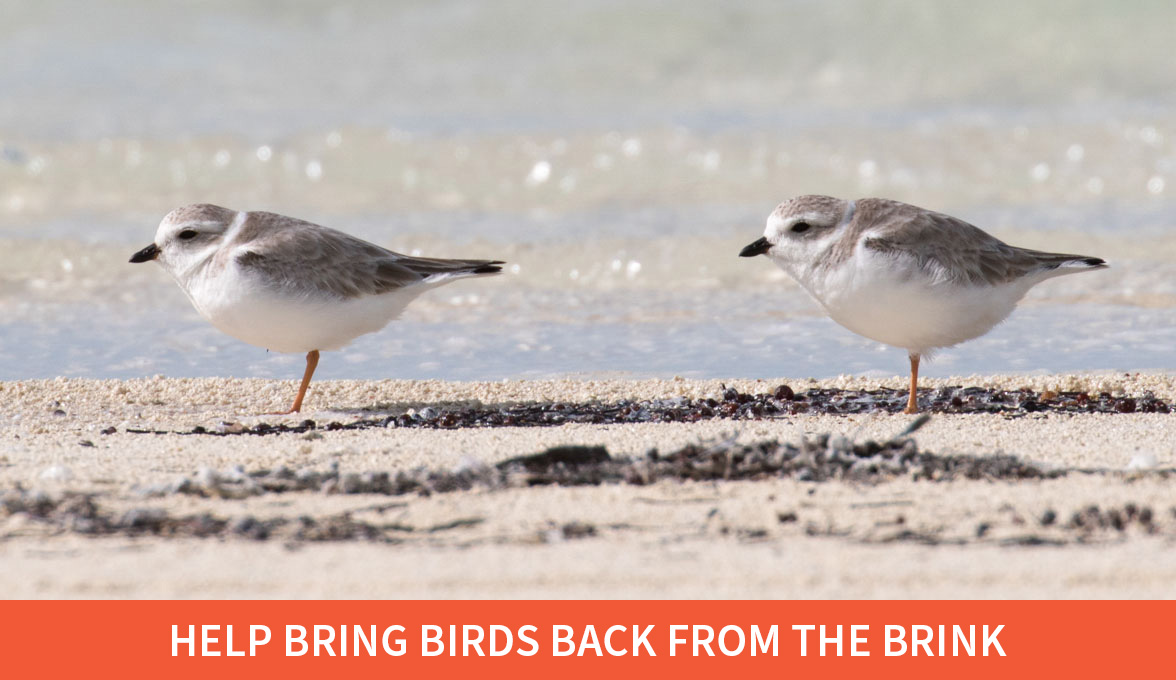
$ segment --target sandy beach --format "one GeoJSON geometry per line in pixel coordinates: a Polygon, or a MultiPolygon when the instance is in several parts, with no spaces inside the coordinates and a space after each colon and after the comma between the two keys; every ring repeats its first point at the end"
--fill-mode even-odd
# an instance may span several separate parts
{"type": "MultiPolygon", "coordinates": [[[[901,388],[899,379],[844,378],[823,381],[567,380],[466,383],[431,381],[324,381],[313,385],[304,414],[241,417],[283,406],[293,389],[292,382],[230,379],[53,380],[0,383],[5,410],[0,424],[0,587],[4,597],[422,597],[707,597],[740,598],[869,597],[1169,597],[1174,591],[1176,416],[1169,413],[934,413],[907,446],[937,457],[1009,455],[1031,467],[1032,474],[922,475],[915,469],[867,477],[806,478],[807,472],[748,478],[558,485],[477,482],[502,461],[563,446],[604,447],[611,459],[637,461],[694,445],[727,451],[764,442],[820,441],[820,450],[895,439],[913,417],[883,413],[844,415],[785,414],[755,419],[710,418],[699,421],[437,429],[395,426],[348,429],[349,424],[434,410],[556,402],[609,404],[623,400],[722,399],[724,387],[759,395],[786,383],[796,390],[901,388]],[[463,490],[438,483],[426,494],[396,488],[406,476],[433,480],[422,471],[476,480],[463,490]],[[310,419],[314,428],[258,435],[258,424],[296,426],[310,419]]],[[[956,385],[1176,400],[1176,379],[1162,374],[1084,376],[973,376],[925,382],[931,390],[956,385]]]]}

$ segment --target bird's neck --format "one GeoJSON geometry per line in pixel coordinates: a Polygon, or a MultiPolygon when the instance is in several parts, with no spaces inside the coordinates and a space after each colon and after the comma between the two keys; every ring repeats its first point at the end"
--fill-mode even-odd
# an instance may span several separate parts
{"type": "Polygon", "coordinates": [[[172,269],[172,274],[181,287],[186,287],[196,278],[206,276],[211,268],[218,250],[214,247],[210,247],[186,260],[178,266],[172,269]]]}

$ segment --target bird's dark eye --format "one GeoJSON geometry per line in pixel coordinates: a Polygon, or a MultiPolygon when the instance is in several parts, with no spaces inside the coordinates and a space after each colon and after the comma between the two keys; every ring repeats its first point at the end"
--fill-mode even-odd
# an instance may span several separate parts
{"type": "Polygon", "coordinates": [[[180,232],[179,231],[178,238],[182,240],[189,240],[197,236],[197,231],[188,229],[180,232]]]}
{"type": "Polygon", "coordinates": [[[810,229],[810,225],[805,222],[798,222],[791,227],[791,231],[795,233],[802,233],[810,229]]]}

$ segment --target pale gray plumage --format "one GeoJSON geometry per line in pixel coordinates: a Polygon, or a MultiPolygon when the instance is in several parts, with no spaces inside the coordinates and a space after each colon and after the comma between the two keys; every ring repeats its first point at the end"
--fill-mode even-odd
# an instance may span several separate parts
{"type": "Polygon", "coordinates": [[[857,201],[855,214],[850,226],[857,235],[869,231],[864,246],[877,252],[912,257],[923,269],[939,269],[953,282],[976,285],[991,285],[1008,282],[1028,275],[1036,271],[1053,269],[1072,262],[1092,267],[1104,265],[1104,260],[1079,255],[1043,252],[1009,245],[965,221],[943,214],[888,199],[871,198],[857,201]]]}
{"type": "MultiPolygon", "coordinates": [[[[820,267],[836,268],[851,258],[861,239],[864,247],[878,253],[912,258],[920,269],[939,276],[945,282],[975,285],[995,285],[1024,277],[1036,271],[1050,270],[1071,263],[1093,268],[1105,265],[1104,260],[1080,255],[1044,252],[1009,245],[969,223],[954,217],[890,199],[866,198],[854,201],[854,212],[842,238],[831,245],[828,256],[820,261],[820,267]]],[[[827,196],[805,195],[786,202],[775,211],[780,218],[795,215],[830,215],[830,219],[822,224],[820,219],[811,220],[813,228],[804,238],[820,238],[826,230],[836,227],[850,205],[848,201],[827,196]]]]}
{"type": "Polygon", "coordinates": [[[299,411],[322,350],[340,349],[362,334],[379,331],[423,291],[460,278],[501,273],[501,260],[458,260],[412,257],[396,253],[348,234],[302,220],[266,212],[240,212],[209,204],[196,204],[175,209],[161,221],[154,242],[131,256],[131,263],[157,262],[174,277],[198,312],[220,330],[247,343],[281,352],[307,352],[303,380],[290,412],[299,411]]]}
{"type": "Polygon", "coordinates": [[[223,252],[230,257],[233,245],[242,244],[246,248],[231,255],[246,274],[254,276],[265,285],[280,289],[287,293],[314,298],[327,296],[344,299],[365,295],[376,295],[426,281],[433,277],[487,274],[500,272],[502,261],[426,258],[403,255],[339,231],[294,218],[266,212],[249,212],[234,241],[223,252]],[[249,249],[247,244],[255,240],[264,242],[264,249],[249,249]],[[307,270],[316,273],[312,278],[303,275],[307,270]]]}
{"type": "Polygon", "coordinates": [[[783,202],[769,215],[763,236],[739,252],[744,258],[765,254],[803,286],[836,322],[866,337],[907,350],[911,360],[911,385],[906,412],[917,410],[916,387],[920,356],[980,336],[1004,320],[1033,285],[1057,275],[1104,268],[1106,264],[1101,258],[1039,251],[1011,246],[958,218],[888,199],[868,198],[850,201],[827,196],[805,195],[783,202]]]}

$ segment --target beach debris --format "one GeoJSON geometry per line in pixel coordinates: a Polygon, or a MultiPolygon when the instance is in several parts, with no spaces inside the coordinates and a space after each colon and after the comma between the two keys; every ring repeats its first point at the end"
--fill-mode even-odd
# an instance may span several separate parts
{"type": "Polygon", "coordinates": [[[497,469],[504,469],[519,465],[529,471],[538,472],[559,465],[574,467],[585,465],[596,465],[611,460],[606,448],[602,446],[556,446],[539,453],[516,457],[502,461],[496,464],[497,469]]]}
{"type": "Polygon", "coordinates": [[[218,423],[214,431],[217,434],[227,435],[230,434],[241,434],[247,431],[247,427],[238,422],[233,422],[223,421],[218,423]]]}
{"type": "Polygon", "coordinates": [[[1068,523],[1068,528],[1081,530],[1086,537],[1098,530],[1112,529],[1117,532],[1122,532],[1134,526],[1138,527],[1148,533],[1154,533],[1158,530],[1154,523],[1154,513],[1150,507],[1140,507],[1132,503],[1128,503],[1121,508],[1111,508],[1103,510],[1097,505],[1090,505],[1072,514],[1068,523]]]}
{"type": "MultiPolygon", "coordinates": [[[[144,506],[120,511],[104,509],[95,494],[69,492],[54,494],[17,487],[0,493],[0,520],[18,515],[29,521],[16,524],[18,535],[28,535],[30,526],[39,526],[52,533],[66,532],[94,536],[150,536],[166,538],[240,538],[250,540],[282,540],[288,543],[335,541],[374,541],[396,543],[411,539],[424,540],[452,532],[460,543],[470,540],[463,532],[484,524],[486,517],[459,517],[432,525],[410,526],[403,523],[357,519],[352,513],[370,513],[380,508],[361,508],[314,518],[307,515],[260,518],[247,514],[220,518],[209,511],[179,516],[162,507],[144,506]]],[[[1176,506],[1169,509],[1170,522],[1163,526],[1150,506],[1127,503],[1120,507],[1101,508],[1093,503],[1073,511],[1068,522],[1057,522],[1056,510],[1048,510],[1029,533],[996,518],[984,519],[963,534],[949,525],[911,526],[903,514],[888,522],[873,522],[872,528],[862,529],[814,521],[801,522],[801,515],[794,510],[778,511],[775,526],[722,526],[718,533],[744,541],[759,541],[798,535],[817,538],[834,538],[873,543],[911,542],[931,546],[987,542],[1005,546],[1040,546],[1120,540],[1128,531],[1137,535],[1168,535],[1176,518],[1176,506]]],[[[539,542],[549,543],[597,537],[603,529],[588,521],[550,522],[535,535],[539,542]]],[[[717,507],[707,514],[708,521],[717,515],[717,507]]],[[[860,508],[859,512],[874,513],[876,508],[860,508]]],[[[623,524],[604,531],[624,530],[623,524]]],[[[6,537],[0,522],[0,540],[6,537]]],[[[294,476],[309,480],[309,476],[299,473],[294,476]]]]}
{"type": "MultiPolygon", "coordinates": [[[[485,522],[485,517],[458,517],[429,527],[355,519],[350,512],[369,514],[404,504],[381,501],[380,505],[321,517],[219,517],[209,512],[179,516],[151,501],[181,494],[230,502],[274,494],[298,493],[393,496],[425,496],[477,489],[487,491],[540,486],[641,485],[678,481],[705,482],[788,479],[808,485],[811,492],[824,482],[837,481],[869,486],[899,479],[931,484],[956,480],[1014,481],[1057,478],[1071,474],[1098,474],[1088,469],[1044,468],[1010,455],[942,455],[920,449],[911,435],[928,421],[926,414],[909,422],[896,436],[886,441],[864,440],[828,433],[789,442],[770,440],[741,443],[736,435],[694,443],[669,451],[652,450],[635,457],[612,456],[604,446],[560,446],[490,464],[466,458],[452,469],[346,471],[335,460],[325,467],[249,469],[237,464],[219,470],[205,467],[170,482],[135,489],[138,505],[122,510],[104,510],[96,495],[73,492],[29,490],[20,486],[0,492],[0,520],[17,515],[49,530],[95,535],[186,537],[235,537],[253,540],[318,541],[371,540],[393,542],[471,529],[485,522]]],[[[958,544],[975,541],[1018,546],[1048,545],[1109,539],[1129,531],[1147,535],[1160,533],[1161,525],[1151,507],[1129,503],[1121,507],[1082,506],[1063,521],[1056,509],[1021,514],[1008,505],[997,516],[980,518],[962,533],[942,526],[916,526],[903,513],[891,521],[871,521],[867,530],[812,521],[794,506],[777,510],[770,525],[746,527],[724,525],[721,533],[742,540],[768,540],[799,529],[805,536],[843,538],[879,543],[914,542],[927,545],[958,544]]],[[[587,521],[560,521],[532,533],[541,542],[592,538],[603,529],[587,521]]],[[[856,511],[875,514],[893,506],[908,507],[915,503],[909,497],[851,505],[856,511]]],[[[1168,478],[1173,470],[1152,469],[1136,473],[1168,478]]],[[[1102,474],[1125,474],[1107,469],[1102,474]]]]}
{"type": "MultiPolygon", "coordinates": [[[[766,392],[751,395],[729,387],[710,398],[679,397],[647,400],[624,400],[612,403],[594,402],[542,402],[493,405],[479,404],[437,405],[374,417],[363,417],[347,423],[333,421],[323,426],[310,419],[294,424],[261,422],[251,426],[238,422],[222,422],[211,428],[199,426],[176,434],[211,436],[305,434],[320,430],[331,431],[394,428],[454,429],[476,427],[550,427],[569,423],[614,424],[661,422],[693,422],[718,419],[741,420],[770,420],[803,415],[838,414],[901,413],[906,404],[906,391],[889,389],[869,390],[813,389],[799,393],[784,384],[766,392]]],[[[924,391],[919,400],[925,416],[934,413],[965,414],[999,414],[1012,418],[1036,414],[1083,414],[1172,413],[1172,405],[1147,393],[1138,397],[1114,396],[1106,391],[1095,396],[1079,392],[1035,392],[1028,390],[999,390],[977,387],[946,387],[924,391]]],[[[162,434],[159,430],[126,429],[131,434],[162,434]]],[[[928,421],[918,419],[910,424],[909,435],[928,421]]]]}
{"type": "Polygon", "coordinates": [[[916,418],[901,431],[897,436],[899,438],[910,436],[919,430],[931,420],[930,414],[923,413],[916,418]]]}
{"type": "Polygon", "coordinates": [[[548,526],[538,531],[537,541],[541,543],[560,543],[566,541],[593,537],[597,535],[597,529],[595,525],[587,522],[576,521],[559,524],[549,521],[548,526]]]}
{"type": "Polygon", "coordinates": [[[304,469],[296,472],[287,467],[247,471],[236,465],[221,472],[204,467],[192,477],[139,489],[139,496],[156,497],[175,493],[228,499],[275,493],[306,491],[341,494],[426,495],[479,488],[491,489],[551,485],[568,486],[616,483],[647,485],[663,480],[700,481],[790,478],[805,482],[848,481],[871,484],[902,477],[918,481],[947,481],[955,479],[1013,480],[1051,478],[1066,474],[1065,470],[1045,470],[1013,456],[940,455],[920,450],[907,433],[927,421],[922,416],[893,439],[883,442],[869,440],[855,442],[843,435],[824,434],[787,444],[774,440],[740,444],[734,437],[688,445],[667,453],[652,450],[640,458],[612,457],[604,446],[561,446],[487,465],[467,460],[452,470],[424,469],[393,471],[343,472],[336,463],[324,470],[304,469]]]}
{"type": "Polygon", "coordinates": [[[68,466],[62,465],[52,465],[42,470],[38,476],[40,480],[48,482],[69,482],[73,477],[72,471],[68,466]]]}
{"type": "Polygon", "coordinates": [[[1141,451],[1134,454],[1128,462],[1125,468],[1128,471],[1146,470],[1156,467],[1158,462],[1155,454],[1149,451],[1141,451]]]}

